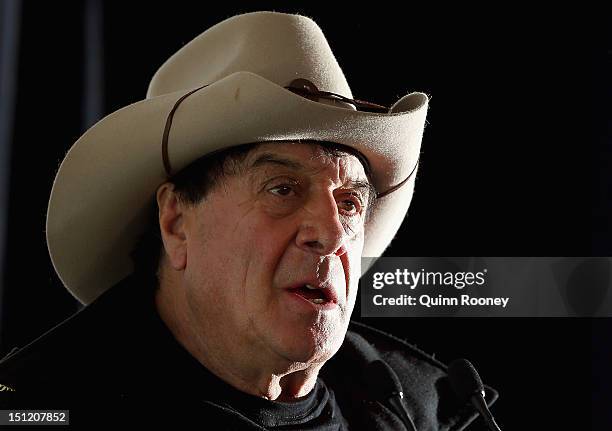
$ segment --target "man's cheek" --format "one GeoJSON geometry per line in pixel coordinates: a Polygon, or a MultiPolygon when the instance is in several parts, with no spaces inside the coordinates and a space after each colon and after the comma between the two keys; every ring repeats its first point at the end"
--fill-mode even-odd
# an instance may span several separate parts
{"type": "Polygon", "coordinates": [[[295,241],[295,237],[297,230],[295,224],[287,220],[281,222],[266,218],[264,222],[254,225],[250,230],[247,248],[263,259],[271,262],[278,261],[281,257],[295,241]]]}
{"type": "Polygon", "coordinates": [[[259,285],[271,285],[276,271],[283,253],[279,246],[278,242],[271,236],[259,236],[251,239],[246,247],[242,250],[241,254],[235,256],[237,261],[235,265],[238,268],[242,268],[244,272],[243,276],[247,284],[257,283],[259,285]]]}
{"type": "Polygon", "coordinates": [[[358,268],[360,273],[361,264],[361,260],[363,252],[364,244],[364,237],[362,232],[361,234],[357,236],[352,238],[349,243],[348,252],[350,260],[351,265],[351,273],[354,268],[358,268]]]}

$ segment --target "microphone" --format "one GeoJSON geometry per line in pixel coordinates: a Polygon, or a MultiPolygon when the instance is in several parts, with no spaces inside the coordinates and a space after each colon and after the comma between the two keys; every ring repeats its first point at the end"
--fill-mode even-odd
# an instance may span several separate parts
{"type": "Polygon", "coordinates": [[[381,360],[375,360],[368,365],[366,377],[369,381],[369,385],[377,397],[384,399],[399,415],[406,426],[412,429],[412,431],[417,431],[413,421],[402,402],[403,396],[401,384],[397,375],[387,363],[381,360]]]}
{"type": "Polygon", "coordinates": [[[467,402],[469,399],[476,409],[481,415],[490,430],[495,431],[501,431],[488,408],[484,399],[484,387],[480,377],[474,366],[467,359],[457,359],[449,364],[448,371],[449,380],[453,389],[461,402],[467,402]]]}

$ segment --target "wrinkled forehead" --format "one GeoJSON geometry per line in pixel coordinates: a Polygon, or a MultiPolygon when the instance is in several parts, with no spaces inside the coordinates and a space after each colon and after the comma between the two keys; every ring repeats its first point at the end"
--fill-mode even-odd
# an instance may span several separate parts
{"type": "Polygon", "coordinates": [[[319,144],[307,142],[276,142],[272,143],[261,143],[248,156],[246,165],[250,168],[257,168],[263,166],[283,166],[298,171],[315,174],[326,171],[337,172],[341,180],[352,180],[369,181],[369,167],[365,158],[360,157],[348,148],[337,146],[331,146],[324,143],[319,144]]]}

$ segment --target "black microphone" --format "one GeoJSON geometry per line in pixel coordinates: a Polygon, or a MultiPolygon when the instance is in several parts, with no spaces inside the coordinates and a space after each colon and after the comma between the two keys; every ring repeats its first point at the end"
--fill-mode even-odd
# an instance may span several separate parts
{"type": "Polygon", "coordinates": [[[484,399],[484,387],[480,377],[474,366],[467,359],[456,359],[448,366],[448,375],[452,387],[461,402],[466,403],[469,399],[476,409],[481,414],[489,429],[493,431],[501,431],[488,408],[484,399]]]}
{"type": "Polygon", "coordinates": [[[372,389],[376,396],[384,399],[399,415],[406,426],[413,429],[411,431],[417,431],[414,423],[408,412],[402,402],[403,396],[401,384],[397,375],[387,363],[381,360],[376,360],[368,364],[366,377],[369,383],[368,385],[372,389]]]}

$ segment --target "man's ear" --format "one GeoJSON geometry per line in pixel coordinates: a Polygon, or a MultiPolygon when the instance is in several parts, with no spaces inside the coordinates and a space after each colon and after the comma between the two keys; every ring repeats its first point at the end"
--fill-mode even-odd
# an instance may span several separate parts
{"type": "Polygon", "coordinates": [[[185,212],[186,206],[179,202],[178,197],[174,190],[175,188],[174,184],[166,182],[157,189],[156,197],[159,210],[159,220],[161,236],[167,259],[173,269],[179,271],[185,269],[187,258],[187,238],[185,230],[185,212]]]}

